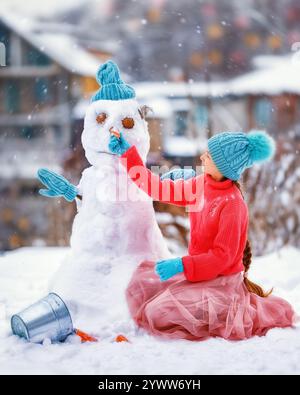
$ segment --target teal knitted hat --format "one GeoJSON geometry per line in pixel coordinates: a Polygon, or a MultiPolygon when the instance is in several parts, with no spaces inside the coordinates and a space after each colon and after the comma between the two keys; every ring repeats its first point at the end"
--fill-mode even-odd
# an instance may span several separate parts
{"type": "Polygon", "coordinates": [[[221,173],[226,177],[233,180],[238,180],[241,174],[246,168],[251,167],[254,163],[268,161],[273,158],[276,150],[276,145],[274,139],[264,131],[253,130],[247,134],[243,132],[225,132],[214,135],[208,141],[208,150],[212,157],[213,161],[221,173]]]}
{"type": "Polygon", "coordinates": [[[118,67],[113,61],[109,60],[100,67],[97,72],[96,77],[97,81],[101,87],[93,96],[91,100],[93,102],[99,100],[122,100],[131,99],[135,97],[135,92],[133,88],[123,82],[120,76],[120,72],[118,67]]]}

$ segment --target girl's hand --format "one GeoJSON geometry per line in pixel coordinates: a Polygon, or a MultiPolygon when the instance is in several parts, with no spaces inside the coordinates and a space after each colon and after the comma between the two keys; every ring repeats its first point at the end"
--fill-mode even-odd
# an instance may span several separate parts
{"type": "Polygon", "coordinates": [[[174,258],[176,259],[171,259],[159,261],[157,262],[155,267],[155,271],[159,276],[161,281],[165,281],[167,280],[171,277],[178,273],[183,272],[183,266],[182,259],[180,258],[174,258]]]}
{"type": "Polygon", "coordinates": [[[120,156],[124,153],[130,148],[130,144],[126,141],[121,132],[120,134],[120,138],[116,137],[116,135],[111,132],[110,141],[108,147],[111,152],[120,156]]]}

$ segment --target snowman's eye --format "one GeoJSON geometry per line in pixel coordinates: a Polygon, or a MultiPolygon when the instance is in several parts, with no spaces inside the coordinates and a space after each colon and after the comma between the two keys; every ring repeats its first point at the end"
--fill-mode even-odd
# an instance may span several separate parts
{"type": "Polygon", "coordinates": [[[102,124],[104,123],[107,117],[107,114],[103,112],[103,113],[98,114],[96,118],[97,123],[102,124]]]}
{"type": "Polygon", "coordinates": [[[132,129],[134,126],[134,119],[129,117],[127,117],[123,119],[122,122],[123,127],[127,129],[132,129]]]}

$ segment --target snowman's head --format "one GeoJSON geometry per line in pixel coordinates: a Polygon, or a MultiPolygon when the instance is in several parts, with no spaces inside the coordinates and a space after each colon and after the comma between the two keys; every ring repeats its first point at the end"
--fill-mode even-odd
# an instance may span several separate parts
{"type": "Polygon", "coordinates": [[[120,77],[118,68],[115,63],[109,61],[101,66],[97,74],[97,80],[101,85],[101,89],[93,96],[92,101],[87,110],[84,121],[84,129],[82,135],[82,143],[87,159],[92,166],[100,167],[103,163],[103,155],[109,155],[113,156],[108,147],[110,138],[110,128],[116,129],[121,132],[130,145],[135,145],[143,160],[145,161],[149,150],[150,140],[147,123],[145,120],[144,112],[136,100],[133,88],[123,83],[120,77]]]}

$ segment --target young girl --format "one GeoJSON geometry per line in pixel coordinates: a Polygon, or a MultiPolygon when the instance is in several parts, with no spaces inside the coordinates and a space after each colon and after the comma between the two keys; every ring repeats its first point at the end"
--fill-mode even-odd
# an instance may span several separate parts
{"type": "Polygon", "coordinates": [[[162,179],[146,168],[135,146],[130,146],[121,133],[120,137],[111,136],[109,146],[111,152],[119,155],[123,164],[132,180],[151,197],[164,202],[193,208],[189,213],[191,232],[188,255],[181,257],[156,262],[144,261],[137,267],[127,288],[126,295],[131,314],[136,323],[152,334],[173,339],[201,340],[210,337],[221,337],[234,340],[244,339],[256,335],[263,336],[270,328],[293,326],[295,314],[290,304],[281,298],[265,293],[262,288],[248,280],[248,272],[251,261],[251,247],[247,239],[248,225],[248,209],[243,197],[238,180],[243,171],[257,162],[267,161],[272,158],[275,152],[275,142],[266,132],[253,131],[247,134],[240,132],[226,132],[215,135],[208,140],[208,149],[201,157],[204,168],[204,174],[185,180],[162,179]],[[196,205],[197,197],[203,204],[196,205]],[[166,189],[171,193],[164,197],[166,189]]]}

